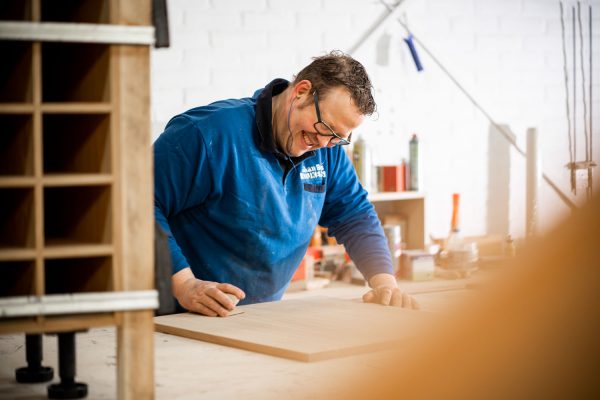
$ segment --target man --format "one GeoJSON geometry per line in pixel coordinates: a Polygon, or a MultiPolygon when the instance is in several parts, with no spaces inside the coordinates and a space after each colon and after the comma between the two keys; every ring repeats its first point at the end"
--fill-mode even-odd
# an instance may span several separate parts
{"type": "Polygon", "coordinates": [[[249,98],[219,101],[203,107],[195,108],[173,118],[155,144],[155,213],[157,221],[168,233],[174,268],[172,279],[173,292],[181,306],[188,310],[211,316],[227,316],[238,298],[242,304],[279,300],[303,257],[317,224],[328,227],[328,233],[342,243],[372,289],[362,298],[368,302],[416,308],[416,301],[398,289],[386,240],[379,221],[342,146],[350,143],[352,132],[375,109],[371,83],[362,65],[340,51],[316,58],[290,82],[278,78],[249,98]]]}

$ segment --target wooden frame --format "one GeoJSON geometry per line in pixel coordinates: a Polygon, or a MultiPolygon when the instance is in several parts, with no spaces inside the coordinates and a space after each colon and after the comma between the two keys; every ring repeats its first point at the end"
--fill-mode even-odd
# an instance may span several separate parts
{"type": "MultiPolygon", "coordinates": [[[[150,51],[148,44],[69,43],[68,38],[62,37],[60,42],[0,39],[0,48],[11,55],[0,68],[0,113],[0,179],[1,205],[5,211],[0,213],[0,302],[8,296],[45,296],[51,294],[95,292],[105,293],[146,291],[154,288],[152,155],[151,150],[149,73],[150,51]]],[[[118,326],[117,394],[119,399],[148,399],[154,397],[153,348],[153,308],[136,309],[133,299],[131,310],[113,312],[99,311],[95,314],[72,314],[0,319],[0,333],[15,332],[35,333],[80,330],[103,325],[118,326]]],[[[0,20],[21,20],[24,27],[35,29],[36,23],[50,22],[55,28],[61,23],[109,24],[138,27],[146,32],[151,26],[151,1],[89,0],[71,2],[56,9],[49,4],[50,0],[9,1],[0,15],[0,20]]]]}

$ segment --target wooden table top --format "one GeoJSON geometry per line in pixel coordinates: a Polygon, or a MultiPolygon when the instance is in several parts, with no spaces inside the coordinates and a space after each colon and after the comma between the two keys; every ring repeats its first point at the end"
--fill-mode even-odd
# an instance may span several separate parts
{"type": "MultiPolygon", "coordinates": [[[[382,351],[308,363],[243,350],[155,332],[155,370],[156,398],[163,399],[276,399],[334,398],[338,388],[350,379],[356,379],[364,373],[376,370],[384,358],[395,356],[382,351]]],[[[77,352],[77,380],[89,384],[89,399],[116,399],[116,330],[112,328],[96,328],[76,336],[77,352]]],[[[47,383],[23,385],[16,383],[14,379],[15,369],[25,365],[24,335],[0,335],[0,399],[22,399],[45,398],[47,383]]],[[[456,288],[465,287],[465,281],[432,281],[428,282],[400,282],[403,289],[414,294],[424,311],[442,312],[452,308],[470,296],[470,290],[442,290],[450,285],[456,288]],[[424,293],[432,289],[444,291],[424,293]]],[[[363,287],[336,283],[330,287],[316,290],[287,293],[283,300],[315,296],[326,296],[338,298],[359,298],[367,289],[363,287]]],[[[55,367],[54,383],[58,382],[57,336],[44,335],[44,366],[55,367]]]]}

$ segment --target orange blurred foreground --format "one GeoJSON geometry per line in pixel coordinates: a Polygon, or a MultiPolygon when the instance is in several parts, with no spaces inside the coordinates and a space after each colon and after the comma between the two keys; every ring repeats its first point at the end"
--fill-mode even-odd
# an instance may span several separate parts
{"type": "Polygon", "coordinates": [[[600,398],[600,197],[596,196],[581,209],[577,210],[559,227],[542,239],[530,241],[524,251],[505,268],[504,278],[493,286],[482,288],[476,302],[472,302],[444,322],[436,329],[423,336],[408,348],[396,349],[395,358],[381,369],[376,376],[364,376],[345,387],[339,398],[350,399],[581,399],[600,398]]]}

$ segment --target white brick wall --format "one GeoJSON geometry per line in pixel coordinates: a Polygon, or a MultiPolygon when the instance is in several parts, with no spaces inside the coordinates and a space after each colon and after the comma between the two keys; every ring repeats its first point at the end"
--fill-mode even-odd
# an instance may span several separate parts
{"type": "MultiPolygon", "coordinates": [[[[386,9],[376,0],[168,0],[171,48],[154,50],[152,54],[152,123],[154,136],[158,136],[172,115],[221,98],[248,96],[276,76],[291,79],[312,57],[333,49],[350,49],[386,9]]],[[[525,148],[525,131],[530,126],[538,127],[542,147],[544,172],[577,203],[585,198],[570,195],[568,174],[564,166],[568,161],[561,36],[558,0],[404,0],[402,16],[420,39],[498,123],[510,125],[520,147],[525,148]]],[[[427,196],[427,232],[440,236],[447,232],[450,217],[451,193],[460,191],[463,201],[462,225],[466,235],[486,233],[486,216],[495,212],[487,207],[488,178],[487,158],[495,149],[488,149],[489,122],[440,70],[422,47],[418,49],[425,70],[418,74],[402,38],[407,34],[396,21],[391,20],[354,55],[367,67],[375,87],[380,114],[364,123],[359,132],[372,146],[380,164],[398,162],[408,154],[408,141],[413,131],[419,135],[421,145],[422,185],[427,196]]],[[[594,6],[594,94],[594,160],[600,159],[600,0],[582,1],[587,30],[587,5],[594,6]]],[[[513,151],[511,157],[511,233],[518,236],[524,233],[524,160],[513,151]]],[[[567,211],[553,191],[543,184],[541,209],[543,229],[549,227],[567,211]]],[[[567,13],[567,43],[571,44],[570,9],[577,1],[565,1],[567,13]]],[[[595,188],[600,187],[600,169],[596,169],[595,188]]],[[[583,131],[577,139],[583,155],[583,131]]]]}

